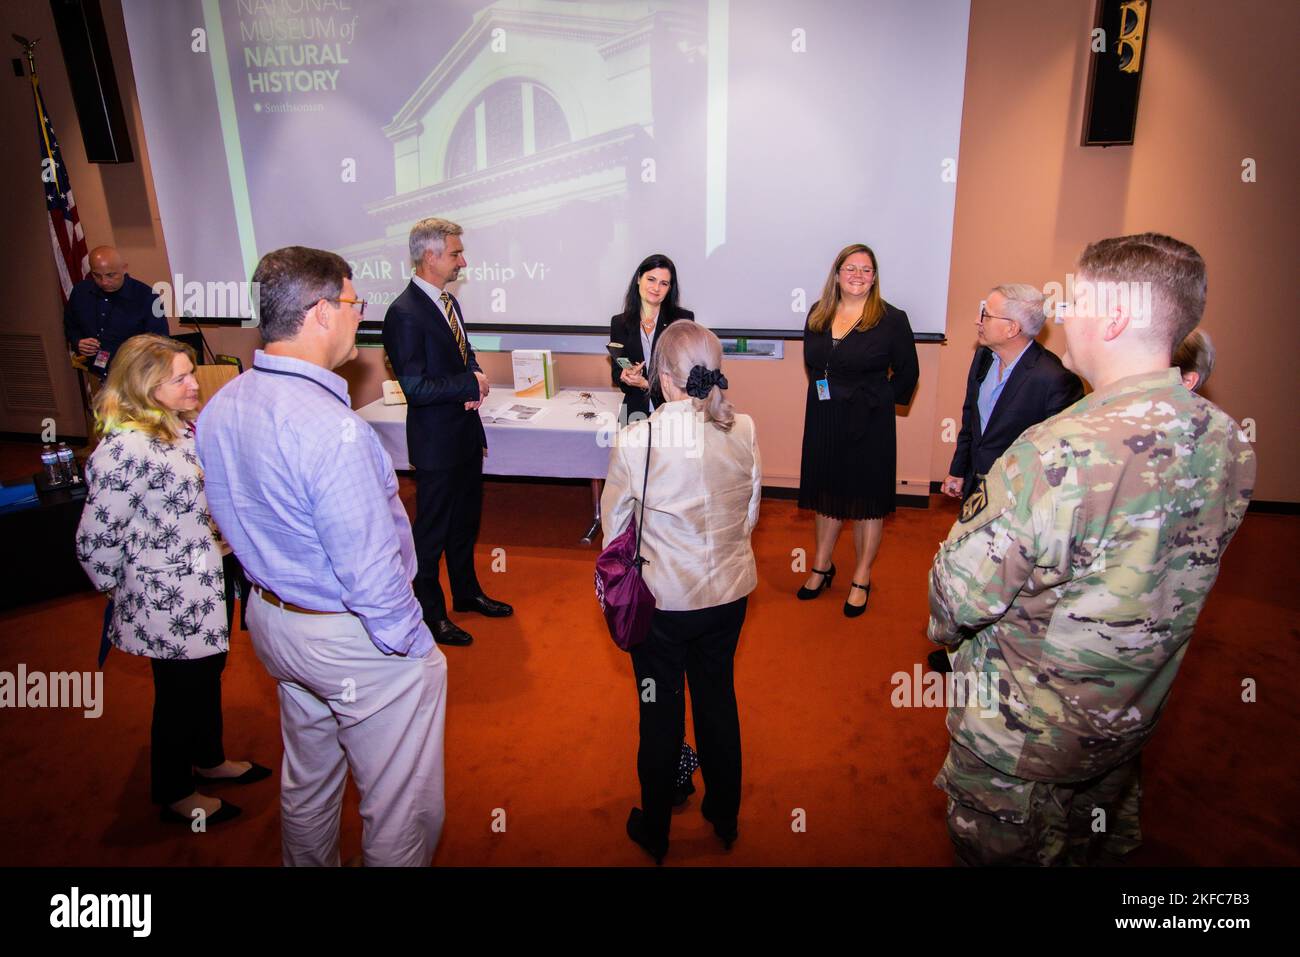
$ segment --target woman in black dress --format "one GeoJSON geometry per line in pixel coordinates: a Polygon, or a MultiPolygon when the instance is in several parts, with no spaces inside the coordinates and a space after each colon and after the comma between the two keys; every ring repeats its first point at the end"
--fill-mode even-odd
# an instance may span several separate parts
{"type": "Polygon", "coordinates": [[[623,355],[634,364],[625,370],[616,363],[612,363],[612,384],[624,391],[624,400],[621,419],[625,424],[634,413],[646,418],[652,410],[648,395],[649,384],[643,373],[651,357],[654,345],[663,329],[678,319],[694,320],[694,313],[680,307],[677,275],[674,264],[667,256],[656,254],[645,258],[637,268],[627,290],[623,312],[611,318],[610,341],[624,344],[623,355]]]}
{"type": "Polygon", "coordinates": [[[804,358],[809,378],[802,455],[799,506],[815,510],[816,550],[811,573],[797,594],[800,599],[813,599],[830,586],[836,571],[831,556],[845,520],[853,520],[856,563],[843,614],[851,618],[864,612],[871,585],[870,571],[880,544],[884,516],[895,511],[896,455],[895,404],[907,404],[920,375],[913,335],[906,313],[881,299],[875,253],[867,246],[854,243],[840,251],[827,279],[821,299],[811,307],[804,334],[804,358]]]}

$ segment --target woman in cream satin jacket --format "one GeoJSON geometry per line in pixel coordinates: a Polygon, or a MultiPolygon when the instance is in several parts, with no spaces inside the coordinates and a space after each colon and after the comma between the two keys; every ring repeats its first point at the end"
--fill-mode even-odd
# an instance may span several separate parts
{"type": "Polygon", "coordinates": [[[640,521],[644,578],[657,603],[649,637],[632,651],[640,713],[638,767],[643,807],[633,808],[626,827],[631,838],[659,861],[666,855],[676,770],[685,732],[685,684],[689,680],[697,749],[705,783],[701,812],[727,847],[736,839],[741,777],[740,733],[732,664],[750,594],[758,583],[750,537],[758,517],[761,488],[761,466],[752,418],[735,412],[722,393],[728,384],[721,372],[721,344],[714,334],[698,323],[678,321],[662,331],[651,361],[649,378],[656,408],[650,418],[623,429],[611,456],[601,507],[605,544],[622,532],[633,515],[640,521]],[[648,434],[651,439],[648,477],[644,484],[648,434]],[[654,695],[644,694],[647,679],[653,681],[654,695]]]}

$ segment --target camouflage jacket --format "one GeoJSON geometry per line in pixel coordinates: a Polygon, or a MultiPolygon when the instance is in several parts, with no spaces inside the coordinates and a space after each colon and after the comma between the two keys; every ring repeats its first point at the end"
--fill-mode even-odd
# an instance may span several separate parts
{"type": "Polygon", "coordinates": [[[1043,781],[1084,781],[1134,756],[1153,732],[1228,542],[1244,517],[1255,479],[1256,458],[1238,424],[1215,405],[1183,388],[1177,369],[1123,378],[1024,432],[997,462],[969,499],[934,561],[931,578],[929,638],[957,650],[954,673],[988,674],[997,691],[997,708],[950,707],[947,726],[953,739],[1008,775],[1043,781]]]}

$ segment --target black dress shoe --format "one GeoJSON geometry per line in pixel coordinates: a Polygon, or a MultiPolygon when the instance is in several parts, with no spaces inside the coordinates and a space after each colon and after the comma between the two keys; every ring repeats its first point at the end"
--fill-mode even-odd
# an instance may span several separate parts
{"type": "MultiPolygon", "coordinates": [[[[235,818],[243,812],[241,808],[223,800],[218,810],[206,816],[205,825],[220,823],[235,818]]],[[[160,810],[160,820],[164,822],[191,826],[196,818],[176,811],[169,807],[165,806],[160,810]]]]}
{"type": "Polygon", "coordinates": [[[210,777],[203,774],[197,767],[194,773],[195,780],[205,785],[216,784],[233,784],[240,785],[252,783],[268,778],[273,774],[270,769],[253,762],[249,770],[238,776],[232,777],[210,777]]]}
{"type": "Polygon", "coordinates": [[[471,644],[473,640],[472,636],[447,619],[442,620],[429,624],[435,640],[438,644],[453,646],[466,646],[471,644]]]}
{"type": "Polygon", "coordinates": [[[666,845],[661,849],[655,849],[650,845],[646,836],[642,808],[633,807],[630,812],[626,827],[629,838],[655,859],[656,865],[662,865],[667,849],[666,845]]]}
{"type": "Polygon", "coordinates": [[[722,841],[725,850],[730,850],[738,836],[738,822],[734,819],[727,822],[715,822],[705,814],[705,819],[713,825],[716,836],[722,841]]]}
{"type": "Polygon", "coordinates": [[[488,617],[509,617],[514,613],[511,605],[488,598],[485,594],[481,594],[465,602],[453,602],[453,609],[458,612],[476,612],[488,617]]]}
{"type": "Polygon", "coordinates": [[[949,656],[946,650],[942,649],[938,649],[928,654],[927,661],[932,670],[938,673],[943,674],[951,673],[952,670],[949,656]]]}

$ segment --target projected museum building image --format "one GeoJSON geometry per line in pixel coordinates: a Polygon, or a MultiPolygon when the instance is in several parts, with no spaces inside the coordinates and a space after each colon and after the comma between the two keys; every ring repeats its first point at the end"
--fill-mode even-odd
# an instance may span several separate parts
{"type": "Polygon", "coordinates": [[[579,285],[592,302],[619,303],[628,265],[641,257],[643,238],[672,231],[678,246],[703,241],[687,210],[699,209],[697,174],[684,175],[687,163],[703,164],[702,110],[685,107],[704,90],[703,22],[686,12],[667,10],[647,19],[639,3],[584,4],[581,18],[543,4],[529,12],[501,2],[484,10],[382,130],[393,148],[395,195],[365,208],[382,236],[340,249],[381,303],[402,290],[408,273],[406,244],[410,224],[433,210],[466,228],[468,262],[460,295],[475,316],[491,311],[508,322],[512,296],[526,284],[527,313],[563,319],[575,306],[565,291],[579,285]],[[669,119],[656,124],[656,108],[662,103],[669,119]],[[499,294],[494,304],[489,288],[505,289],[504,308],[499,294]]]}

